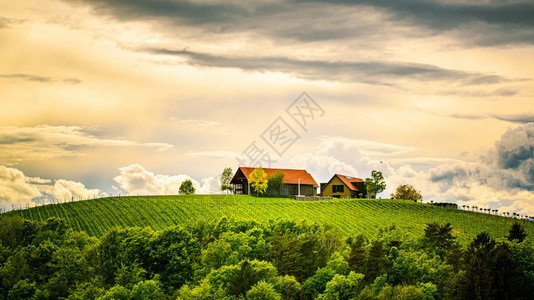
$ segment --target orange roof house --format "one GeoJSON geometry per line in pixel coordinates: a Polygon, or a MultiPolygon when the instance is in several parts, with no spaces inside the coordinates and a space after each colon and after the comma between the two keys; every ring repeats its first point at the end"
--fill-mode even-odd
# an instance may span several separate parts
{"type": "Polygon", "coordinates": [[[343,198],[353,198],[366,197],[367,193],[363,179],[358,178],[339,174],[335,174],[330,180],[327,184],[321,184],[321,189],[322,195],[326,197],[343,198]]]}
{"type": "MultiPolygon", "coordinates": [[[[306,170],[290,169],[262,168],[269,177],[280,171],[284,173],[284,187],[280,190],[280,195],[288,196],[297,195],[299,194],[299,184],[300,186],[300,194],[307,196],[315,196],[317,193],[317,189],[318,185],[312,176],[306,170]]],[[[231,181],[233,188],[234,194],[254,194],[253,190],[249,183],[250,174],[252,173],[255,168],[251,167],[239,167],[231,181]]],[[[267,190],[267,195],[277,195],[277,191],[267,190]]]]}

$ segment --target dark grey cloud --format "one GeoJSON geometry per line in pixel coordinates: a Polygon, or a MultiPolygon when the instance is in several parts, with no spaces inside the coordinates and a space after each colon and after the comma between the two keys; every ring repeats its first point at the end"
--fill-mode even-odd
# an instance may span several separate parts
{"type": "Polygon", "coordinates": [[[346,5],[364,5],[382,9],[388,12],[392,19],[419,27],[431,30],[436,34],[456,30],[463,37],[465,42],[484,45],[521,44],[534,44],[534,2],[528,0],[510,1],[469,1],[461,2],[429,0],[408,0],[400,1],[378,0],[362,0],[348,1],[335,1],[335,3],[346,5]]]}
{"type": "Polygon", "coordinates": [[[486,172],[489,176],[499,178],[501,182],[510,188],[516,188],[534,191],[534,123],[528,123],[516,128],[507,130],[495,144],[495,148],[490,153],[483,158],[488,167],[486,172]]]}
{"type": "Polygon", "coordinates": [[[470,171],[466,167],[462,165],[444,165],[431,169],[429,172],[429,177],[432,182],[445,182],[443,181],[449,182],[453,181],[456,177],[463,177],[469,175],[470,171]]]}
{"type": "MultiPolygon", "coordinates": [[[[272,37],[296,39],[302,41],[318,41],[328,39],[343,39],[356,36],[371,36],[381,31],[388,21],[394,21],[396,25],[424,30],[431,35],[454,32],[466,43],[490,45],[501,45],[519,43],[533,44],[534,40],[534,2],[525,0],[521,1],[470,2],[415,0],[396,1],[384,0],[326,1],[292,1],[278,2],[248,1],[228,3],[204,2],[193,3],[188,1],[174,0],[117,0],[113,1],[95,0],[77,0],[93,7],[100,14],[107,14],[124,21],[137,20],[169,21],[176,25],[184,25],[191,26],[204,32],[220,33],[235,32],[251,32],[272,37]],[[368,26],[359,26],[365,20],[351,13],[368,10],[382,13],[381,18],[368,26]]],[[[415,34],[415,30],[411,30],[410,34],[415,34]]]]}
{"type": "Polygon", "coordinates": [[[460,164],[442,165],[432,169],[429,172],[429,180],[439,185],[443,193],[452,187],[464,186],[472,182],[492,187],[496,190],[505,189],[534,191],[534,123],[529,123],[513,129],[507,130],[495,144],[494,148],[485,153],[479,162],[468,165],[460,164]]]}
{"type": "Polygon", "coordinates": [[[525,124],[534,122],[534,113],[510,114],[494,114],[472,113],[459,113],[445,114],[437,112],[426,110],[416,107],[414,107],[418,110],[426,112],[437,116],[469,120],[481,120],[491,118],[514,123],[525,124]]]}
{"type": "Polygon", "coordinates": [[[0,29],[9,27],[9,23],[10,24],[8,19],[1,17],[0,18],[0,29]]]}
{"type": "Polygon", "coordinates": [[[14,24],[19,24],[24,22],[24,20],[18,19],[9,18],[3,17],[0,16],[0,29],[12,27],[10,26],[14,24]]]}
{"type": "Polygon", "coordinates": [[[52,78],[48,77],[41,76],[30,74],[19,73],[15,74],[0,74],[0,78],[6,78],[21,79],[29,81],[32,81],[46,83],[51,82],[54,80],[52,78]]]}
{"type": "Polygon", "coordinates": [[[8,145],[21,143],[32,142],[36,141],[36,137],[30,136],[16,136],[8,134],[0,134],[0,145],[8,145]]]}
{"type": "Polygon", "coordinates": [[[525,113],[521,114],[493,114],[492,117],[493,117],[500,120],[505,121],[516,123],[524,124],[534,122],[534,113],[525,113]]]}
{"type": "Polygon", "coordinates": [[[475,120],[487,119],[487,116],[482,114],[466,114],[458,113],[455,113],[448,115],[448,117],[460,119],[475,120]]]}
{"type": "Polygon", "coordinates": [[[66,78],[61,81],[67,83],[72,84],[80,84],[82,81],[78,79],[74,78],[66,78]]]}
{"type": "Polygon", "coordinates": [[[466,1],[462,3],[449,1],[409,0],[399,1],[377,0],[358,0],[354,1],[336,1],[336,3],[350,4],[363,4],[386,9],[390,11],[399,18],[409,19],[413,19],[430,27],[437,29],[450,29],[469,22],[479,21],[491,24],[510,24],[526,28],[534,28],[534,21],[532,17],[534,13],[534,3],[530,1],[502,1],[486,2],[466,1]]]}
{"type": "Polygon", "coordinates": [[[48,83],[61,82],[72,84],[78,84],[82,82],[81,80],[74,78],[57,79],[50,77],[43,76],[31,74],[21,73],[16,73],[14,74],[0,74],[0,78],[11,79],[20,79],[28,81],[44,83],[48,83]]]}
{"type": "Polygon", "coordinates": [[[500,140],[496,142],[496,156],[498,165],[505,169],[516,169],[529,160],[534,160],[534,123],[530,123],[513,129],[510,129],[502,136],[500,140]]]}
{"type": "Polygon", "coordinates": [[[312,60],[301,60],[284,57],[238,57],[220,56],[183,50],[176,50],[161,48],[146,48],[141,50],[153,54],[178,56],[186,59],[188,64],[197,66],[223,68],[234,68],[252,72],[280,72],[294,75],[296,77],[309,80],[320,80],[350,82],[362,82],[380,85],[395,85],[395,79],[410,79],[418,81],[446,81],[450,84],[454,83],[460,85],[486,85],[507,82],[511,79],[496,75],[441,68],[433,65],[402,62],[387,62],[383,61],[369,62],[343,62],[312,60]]]}
{"type": "MultiPolygon", "coordinates": [[[[218,29],[223,32],[226,24],[239,23],[244,19],[250,19],[256,16],[279,12],[280,8],[275,5],[261,5],[252,3],[247,4],[225,3],[193,3],[188,1],[176,0],[117,0],[113,1],[99,0],[77,0],[77,2],[88,4],[93,7],[96,12],[111,15],[120,20],[126,21],[135,20],[150,20],[154,19],[167,20],[173,20],[177,23],[193,25],[207,25],[212,24],[217,25],[214,30],[218,29]],[[258,8],[263,8],[263,13],[258,13],[258,8]]],[[[76,1],[68,1],[72,3],[76,1]]]]}

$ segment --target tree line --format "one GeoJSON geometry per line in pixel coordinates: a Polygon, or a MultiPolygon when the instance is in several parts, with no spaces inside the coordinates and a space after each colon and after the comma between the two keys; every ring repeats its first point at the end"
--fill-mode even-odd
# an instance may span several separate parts
{"type": "Polygon", "coordinates": [[[468,246],[458,244],[451,224],[428,223],[422,236],[414,239],[394,226],[384,228],[375,239],[369,240],[362,235],[345,238],[334,228],[326,224],[284,219],[264,223],[223,218],[213,222],[194,222],[158,231],[147,228],[117,228],[110,230],[99,239],[69,229],[64,220],[53,218],[40,223],[16,217],[0,217],[0,299],[312,299],[532,299],[534,294],[534,245],[525,239],[526,233],[520,224],[514,224],[506,237],[492,237],[486,233],[478,234],[468,246]]]}

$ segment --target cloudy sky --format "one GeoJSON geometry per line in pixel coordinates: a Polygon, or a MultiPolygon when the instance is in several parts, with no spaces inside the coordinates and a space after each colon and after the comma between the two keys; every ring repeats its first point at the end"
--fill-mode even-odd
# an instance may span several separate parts
{"type": "Polygon", "coordinates": [[[181,181],[191,178],[201,193],[215,192],[222,168],[260,157],[264,166],[308,169],[318,182],[325,182],[335,173],[366,178],[374,168],[383,172],[389,189],[380,196],[387,197],[399,184],[410,183],[423,193],[425,201],[444,201],[534,215],[534,34],[533,1],[464,0],[348,1],[271,1],[85,0],[0,2],[0,208],[8,208],[65,199],[124,194],[176,194],[181,181]]]}

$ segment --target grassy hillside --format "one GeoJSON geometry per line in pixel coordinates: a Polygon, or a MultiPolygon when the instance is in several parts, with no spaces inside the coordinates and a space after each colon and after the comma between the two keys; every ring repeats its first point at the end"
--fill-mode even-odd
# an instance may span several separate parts
{"type": "MultiPolygon", "coordinates": [[[[371,200],[339,199],[328,201],[296,201],[288,199],[270,198],[257,198],[249,196],[223,195],[196,195],[192,196],[144,196],[114,197],[68,203],[47,205],[7,213],[6,215],[20,215],[28,219],[41,221],[53,216],[65,219],[74,230],[84,231],[93,236],[100,236],[108,229],[115,226],[124,227],[132,226],[151,227],[156,230],[196,220],[217,220],[223,216],[254,220],[261,222],[279,218],[305,219],[335,225],[346,237],[362,233],[369,238],[374,237],[380,229],[392,224],[416,236],[422,235],[425,224],[430,222],[451,223],[457,236],[462,243],[466,243],[479,233],[485,230],[497,238],[506,235],[511,225],[518,220],[485,214],[438,207],[409,201],[389,200],[371,200]]],[[[519,220],[528,233],[527,239],[534,240],[534,223],[519,220]]]]}

